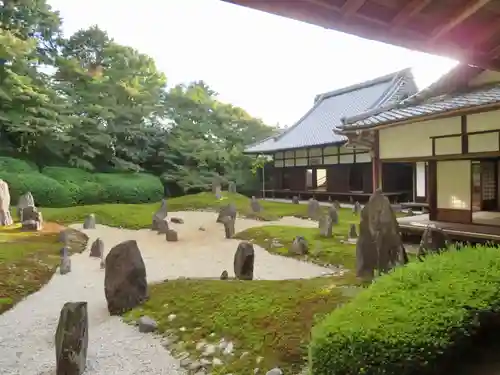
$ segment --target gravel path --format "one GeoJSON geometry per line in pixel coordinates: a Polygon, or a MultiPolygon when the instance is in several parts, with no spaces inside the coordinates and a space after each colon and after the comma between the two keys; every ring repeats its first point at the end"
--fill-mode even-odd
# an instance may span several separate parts
{"type": "MultiPolygon", "coordinates": [[[[184,374],[177,361],[163,348],[160,339],[139,333],[136,328],[123,323],[118,317],[110,317],[107,311],[103,287],[104,271],[99,269],[99,260],[88,257],[88,251],[72,256],[72,272],[64,276],[56,274],[45,287],[0,316],[0,375],[55,375],[54,337],[61,307],[66,301],[88,301],[90,333],[86,375],[171,375],[184,374]]],[[[224,268],[232,274],[233,257],[238,241],[224,239],[222,225],[215,223],[216,214],[203,212],[179,212],[170,215],[185,219],[185,224],[171,224],[178,231],[180,242],[167,244],[164,237],[148,230],[136,231],[99,226],[94,230],[85,230],[89,238],[89,246],[95,238],[100,237],[104,242],[106,250],[118,243],[128,239],[137,240],[147,267],[148,281],[155,282],[170,278],[187,277],[218,277],[224,268]],[[201,225],[206,231],[198,230],[201,225]]],[[[328,269],[289,258],[274,256],[256,246],[255,279],[280,279],[316,277],[324,274],[328,269]]],[[[236,221],[237,232],[250,227],[275,224],[314,227],[317,223],[295,218],[285,218],[277,222],[264,222],[242,219],[236,221]]],[[[81,229],[81,225],[74,225],[73,228],[81,229]]]]}

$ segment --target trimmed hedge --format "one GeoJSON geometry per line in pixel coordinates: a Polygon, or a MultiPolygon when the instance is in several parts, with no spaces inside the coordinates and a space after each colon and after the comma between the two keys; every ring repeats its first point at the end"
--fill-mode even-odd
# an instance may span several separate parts
{"type": "Polygon", "coordinates": [[[31,191],[34,197],[36,204],[42,207],[67,207],[75,205],[84,205],[106,203],[134,203],[157,202],[163,197],[163,185],[158,177],[152,175],[140,173],[91,173],[82,169],[62,167],[45,167],[41,173],[34,167],[24,161],[0,156],[0,178],[5,180],[9,184],[11,197],[11,205],[15,205],[22,194],[31,191]]]}
{"type": "Polygon", "coordinates": [[[312,375],[352,375],[356,374],[377,375],[388,374],[409,375],[445,372],[449,362],[470,348],[473,340],[480,333],[487,332],[491,316],[499,317],[500,307],[500,249],[479,246],[451,250],[443,254],[429,257],[423,262],[409,264],[377,279],[375,283],[357,295],[353,301],[334,311],[313,328],[309,354],[310,366],[312,375]]]}

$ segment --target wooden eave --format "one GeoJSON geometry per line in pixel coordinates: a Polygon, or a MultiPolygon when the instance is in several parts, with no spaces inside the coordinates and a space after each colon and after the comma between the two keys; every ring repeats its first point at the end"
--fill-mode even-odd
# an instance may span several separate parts
{"type": "Polygon", "coordinates": [[[445,56],[492,70],[500,70],[500,0],[222,0],[224,1],[252,8],[362,37],[429,53],[445,56]]]}

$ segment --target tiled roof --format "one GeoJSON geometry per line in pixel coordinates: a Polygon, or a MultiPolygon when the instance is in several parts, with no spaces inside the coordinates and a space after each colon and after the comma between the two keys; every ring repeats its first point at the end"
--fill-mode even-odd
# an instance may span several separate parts
{"type": "Polygon", "coordinates": [[[437,115],[460,109],[472,108],[479,106],[497,103],[500,105],[500,83],[496,83],[470,89],[469,91],[442,95],[428,98],[416,104],[411,100],[403,101],[397,105],[388,108],[372,115],[344,125],[341,130],[350,130],[371,128],[376,126],[400,122],[430,115],[437,115]]]}
{"type": "MultiPolygon", "coordinates": [[[[344,131],[369,128],[384,124],[406,120],[412,117],[423,116],[436,113],[445,112],[466,106],[461,99],[462,95],[470,94],[475,97],[471,89],[467,87],[468,81],[485,70],[483,69],[465,64],[459,64],[453,69],[427,88],[400,102],[392,103],[372,109],[356,115],[342,119],[343,124],[339,128],[344,131]],[[462,106],[456,107],[453,105],[458,105],[462,102],[462,106]],[[453,98],[457,98],[455,103],[453,98]],[[448,105],[449,109],[445,109],[448,105]]],[[[485,86],[479,89],[479,91],[484,90],[485,86]]]]}
{"type": "Polygon", "coordinates": [[[269,138],[249,146],[245,149],[245,153],[262,153],[293,149],[330,144],[341,143],[347,141],[344,136],[335,133],[332,131],[342,124],[342,118],[359,114],[371,109],[390,103],[398,102],[405,96],[412,95],[418,91],[410,69],[406,69],[376,79],[334,91],[322,94],[317,96],[313,107],[295,124],[278,135],[269,138]]]}

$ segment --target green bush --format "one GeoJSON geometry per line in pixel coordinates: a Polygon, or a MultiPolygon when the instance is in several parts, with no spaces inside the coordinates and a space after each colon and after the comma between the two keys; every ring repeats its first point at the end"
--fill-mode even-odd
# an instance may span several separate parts
{"type": "Polygon", "coordinates": [[[0,173],[38,173],[39,171],[36,165],[32,163],[22,160],[9,157],[0,157],[0,173]]]}
{"type": "Polygon", "coordinates": [[[32,193],[35,200],[36,205],[48,207],[64,207],[71,206],[74,202],[72,195],[67,187],[55,180],[40,173],[35,172],[31,173],[6,173],[0,172],[0,178],[4,180],[8,183],[11,197],[11,205],[15,205],[21,195],[29,191],[32,193]]]}
{"type": "Polygon", "coordinates": [[[95,175],[96,181],[102,186],[103,202],[108,203],[137,203],[158,202],[163,196],[163,186],[159,178],[149,174],[133,173],[100,173],[95,175]]]}
{"type": "Polygon", "coordinates": [[[438,256],[430,257],[423,262],[410,264],[380,278],[366,290],[360,293],[352,302],[333,312],[313,328],[309,356],[312,375],[352,375],[356,374],[377,375],[388,374],[409,375],[428,373],[444,373],[450,358],[460,355],[471,346],[473,338],[486,331],[491,322],[484,317],[498,316],[500,309],[500,249],[478,246],[448,252],[438,256]]]}
{"type": "Polygon", "coordinates": [[[43,174],[56,180],[60,182],[68,182],[78,184],[95,181],[94,174],[79,168],[57,167],[45,167],[42,171],[43,174]]]}

